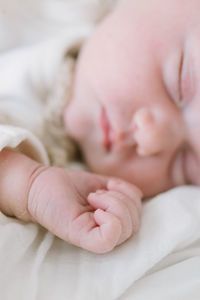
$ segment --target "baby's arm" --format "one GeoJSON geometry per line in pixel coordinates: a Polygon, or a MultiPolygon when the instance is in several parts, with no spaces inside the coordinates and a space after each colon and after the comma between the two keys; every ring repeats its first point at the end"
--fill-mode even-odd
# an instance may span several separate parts
{"type": "Polygon", "coordinates": [[[141,208],[141,199],[142,195],[139,189],[131,184],[118,180],[81,171],[74,171],[66,169],[44,166],[34,161],[22,154],[5,148],[0,154],[0,207],[1,211],[10,216],[14,216],[24,221],[33,221],[39,223],[64,240],[73,244],[97,253],[101,253],[109,251],[127,239],[139,229],[141,208]]]}

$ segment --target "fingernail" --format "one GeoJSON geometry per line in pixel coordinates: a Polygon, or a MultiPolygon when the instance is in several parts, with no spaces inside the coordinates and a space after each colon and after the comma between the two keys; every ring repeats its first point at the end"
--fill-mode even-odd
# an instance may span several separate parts
{"type": "Polygon", "coordinates": [[[95,194],[99,194],[98,195],[105,193],[105,190],[97,190],[95,194]]]}
{"type": "Polygon", "coordinates": [[[91,196],[100,195],[106,192],[103,190],[98,190],[95,192],[93,192],[88,195],[91,196]]]}
{"type": "Polygon", "coordinates": [[[122,183],[122,181],[117,179],[111,179],[110,181],[109,179],[109,184],[114,185],[118,185],[122,183]]]}

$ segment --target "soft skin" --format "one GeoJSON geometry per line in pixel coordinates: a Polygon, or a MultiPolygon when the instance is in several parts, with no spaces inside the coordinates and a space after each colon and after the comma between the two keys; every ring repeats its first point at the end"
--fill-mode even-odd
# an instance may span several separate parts
{"type": "Polygon", "coordinates": [[[67,106],[64,115],[64,121],[71,136],[77,141],[81,148],[86,161],[92,171],[99,173],[121,177],[137,185],[143,191],[145,196],[151,196],[178,185],[187,184],[200,184],[200,87],[197,83],[200,79],[200,20],[199,16],[200,0],[171,0],[167,1],[153,0],[131,1],[112,13],[98,28],[82,49],[78,61],[71,100],[67,106]],[[102,114],[104,122],[102,127],[102,114]]]}
{"type": "Polygon", "coordinates": [[[1,164],[0,173],[0,211],[9,216],[13,216],[23,221],[32,221],[40,224],[59,237],[68,242],[93,252],[100,253],[104,253],[110,251],[116,246],[120,244],[137,232],[140,226],[141,208],[141,201],[142,193],[138,188],[129,183],[120,180],[81,171],[74,171],[63,168],[50,167],[42,165],[20,153],[9,149],[4,149],[0,154],[0,160],[1,164]]]}

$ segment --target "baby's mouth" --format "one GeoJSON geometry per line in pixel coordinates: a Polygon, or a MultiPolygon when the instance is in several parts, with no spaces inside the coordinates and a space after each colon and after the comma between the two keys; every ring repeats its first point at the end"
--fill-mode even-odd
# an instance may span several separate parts
{"type": "Polygon", "coordinates": [[[102,129],[103,133],[102,143],[107,152],[111,151],[112,143],[110,137],[111,128],[110,123],[107,116],[105,108],[102,108],[100,118],[100,125],[102,129]]]}
{"type": "Polygon", "coordinates": [[[104,148],[107,152],[111,152],[112,151],[116,153],[117,153],[127,152],[128,148],[135,151],[136,147],[136,142],[132,135],[130,136],[129,132],[123,131],[119,131],[113,130],[105,109],[103,106],[101,111],[100,118],[100,126],[102,130],[102,143],[104,148]]]}

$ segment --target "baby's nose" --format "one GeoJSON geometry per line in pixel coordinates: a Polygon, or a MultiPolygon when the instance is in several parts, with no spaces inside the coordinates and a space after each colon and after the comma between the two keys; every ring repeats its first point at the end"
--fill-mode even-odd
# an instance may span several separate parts
{"type": "Polygon", "coordinates": [[[166,116],[166,112],[162,113],[146,108],[140,108],[134,115],[132,124],[133,128],[134,139],[135,139],[137,146],[137,153],[141,156],[150,156],[161,153],[164,151],[169,151],[170,148],[178,146],[183,138],[183,132],[180,127],[179,121],[171,120],[170,116],[166,116]]]}

